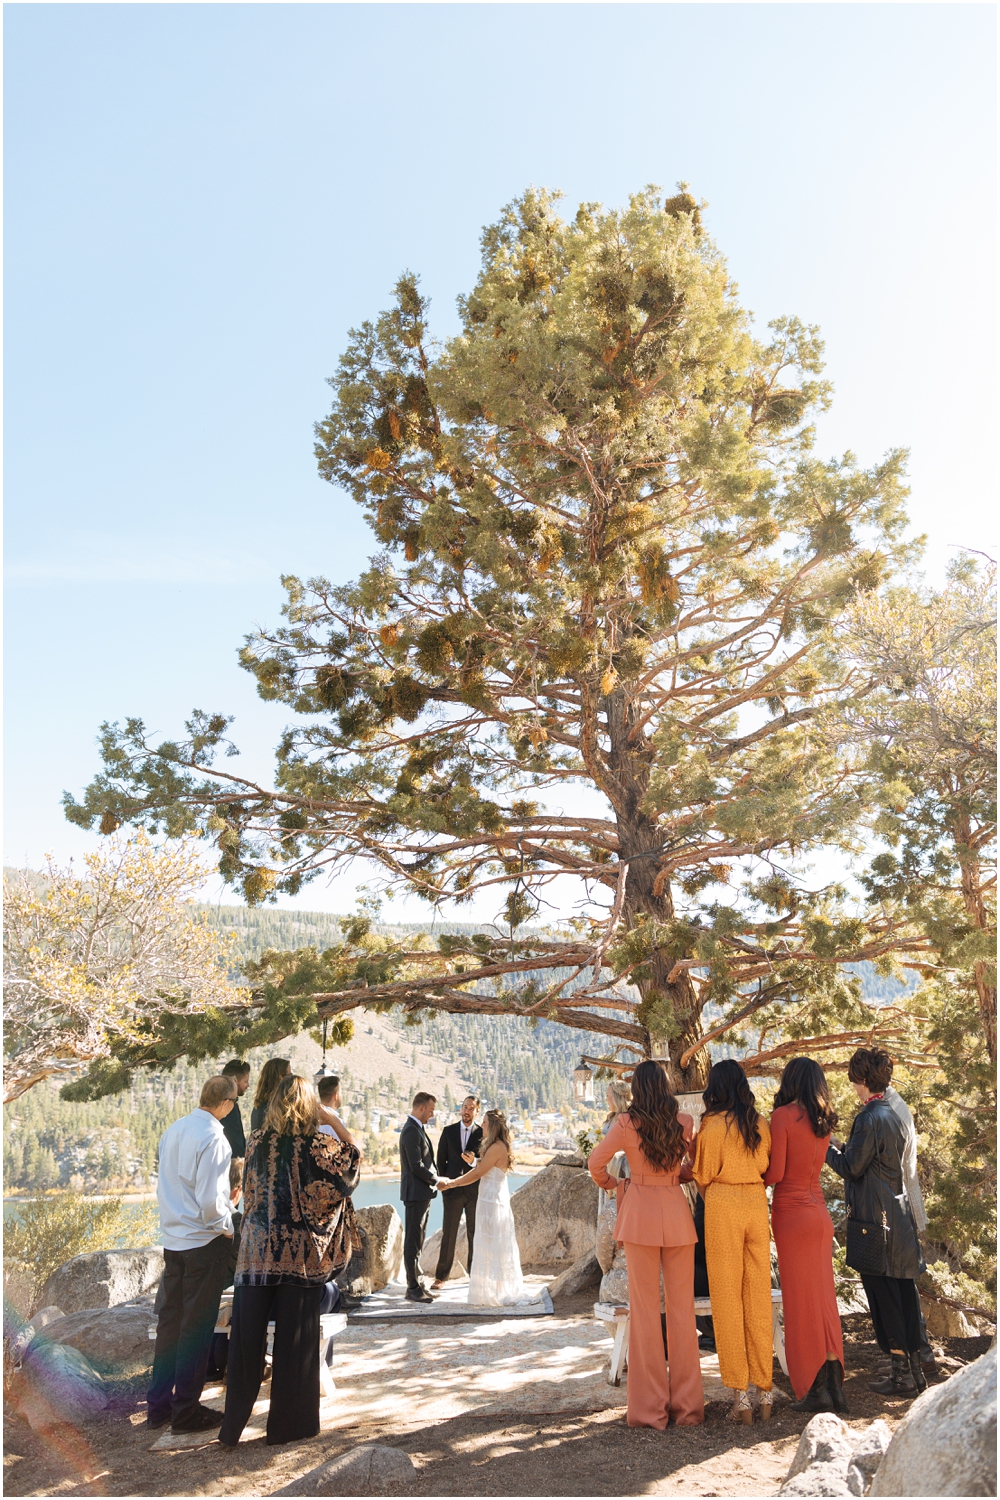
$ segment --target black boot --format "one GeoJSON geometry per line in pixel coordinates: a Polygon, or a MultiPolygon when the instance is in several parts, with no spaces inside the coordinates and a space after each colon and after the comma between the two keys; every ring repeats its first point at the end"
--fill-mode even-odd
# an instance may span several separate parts
{"type": "Polygon", "coordinates": [[[843,1386],[843,1374],[841,1364],[837,1359],[826,1361],[826,1387],[832,1403],[832,1409],[839,1414],[848,1414],[849,1408],[843,1386]]]}
{"type": "Polygon", "coordinates": [[[791,1410],[799,1412],[817,1412],[834,1410],[832,1398],[828,1389],[827,1378],[827,1366],[823,1365],[819,1370],[809,1390],[801,1400],[790,1403],[791,1410]]]}
{"type": "Polygon", "coordinates": [[[919,1352],[914,1352],[909,1354],[908,1362],[910,1371],[914,1381],[917,1393],[922,1393],[927,1387],[927,1381],[923,1371],[921,1359],[919,1352]]]}
{"type": "Polygon", "coordinates": [[[868,1388],[876,1394],[890,1396],[916,1395],[917,1387],[910,1369],[909,1358],[905,1355],[892,1354],[890,1375],[882,1379],[868,1382],[868,1388]]]}

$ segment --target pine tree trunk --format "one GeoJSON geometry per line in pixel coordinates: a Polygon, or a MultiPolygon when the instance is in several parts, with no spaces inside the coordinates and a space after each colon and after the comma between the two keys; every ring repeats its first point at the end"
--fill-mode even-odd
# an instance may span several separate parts
{"type": "MultiPolygon", "coordinates": [[[[960,866],[963,903],[972,924],[978,931],[990,931],[990,924],[982,888],[981,864],[973,846],[970,819],[960,816],[955,826],[955,840],[960,866]]],[[[984,959],[973,964],[973,970],[983,1031],[991,1062],[995,1069],[997,1063],[996,985],[990,983],[990,967],[984,959]]]]}
{"type": "MultiPolygon", "coordinates": [[[[622,922],[626,930],[633,930],[642,914],[659,923],[673,920],[674,908],[670,885],[663,881],[657,894],[658,851],[663,841],[662,830],[641,807],[648,787],[652,758],[650,747],[642,740],[638,747],[629,738],[629,714],[620,690],[607,700],[611,744],[610,767],[623,794],[616,809],[620,861],[629,862],[622,922]]],[[[700,1091],[704,1086],[708,1058],[701,1052],[682,1070],[679,1057],[702,1036],[700,999],[686,969],[672,982],[668,979],[675,963],[668,953],[653,952],[646,973],[635,981],[642,998],[638,1018],[647,1035],[647,1055],[670,1059],[673,1088],[679,1092],[700,1091]]]]}

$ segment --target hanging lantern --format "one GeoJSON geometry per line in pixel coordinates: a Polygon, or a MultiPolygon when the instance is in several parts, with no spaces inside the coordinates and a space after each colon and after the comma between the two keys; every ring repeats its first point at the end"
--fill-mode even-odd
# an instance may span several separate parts
{"type": "Polygon", "coordinates": [[[327,1043],[327,1031],[328,1023],[327,1018],[324,1018],[322,1024],[322,1062],[320,1067],[314,1075],[314,1083],[319,1084],[322,1079],[329,1076],[333,1076],[333,1070],[328,1068],[326,1063],[327,1043]]]}
{"type": "Polygon", "coordinates": [[[577,1066],[573,1071],[573,1099],[575,1104],[594,1103],[593,1070],[581,1059],[577,1066]]]}

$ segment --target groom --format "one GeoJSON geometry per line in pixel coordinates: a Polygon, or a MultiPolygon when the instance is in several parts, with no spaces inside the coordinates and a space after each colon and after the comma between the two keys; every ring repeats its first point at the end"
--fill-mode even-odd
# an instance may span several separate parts
{"type": "MultiPolygon", "coordinates": [[[[474,1121],[481,1102],[477,1096],[469,1095],[462,1102],[459,1121],[442,1129],[437,1152],[437,1171],[440,1177],[457,1178],[475,1164],[483,1136],[482,1128],[474,1121]]],[[[437,1290],[445,1284],[452,1269],[460,1223],[464,1210],[466,1221],[467,1243],[467,1267],[471,1272],[479,1184],[478,1180],[468,1187],[449,1190],[443,1196],[443,1226],[441,1246],[432,1290],[437,1290]]]]}
{"type": "Polygon", "coordinates": [[[402,1128],[399,1139],[401,1170],[400,1198],[404,1206],[405,1219],[403,1257],[407,1283],[406,1298],[414,1302],[429,1303],[435,1300],[422,1284],[419,1273],[419,1261],[424,1241],[431,1200],[435,1195],[438,1174],[435,1169],[433,1147],[425,1129],[435,1114],[436,1097],[426,1092],[419,1092],[414,1096],[411,1112],[402,1128]]]}

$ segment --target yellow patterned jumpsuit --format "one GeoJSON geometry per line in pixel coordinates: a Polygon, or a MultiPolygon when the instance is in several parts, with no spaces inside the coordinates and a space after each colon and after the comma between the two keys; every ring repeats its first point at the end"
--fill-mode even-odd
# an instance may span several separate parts
{"type": "Polygon", "coordinates": [[[696,1141],[693,1175],[704,1195],[706,1259],[721,1380],[730,1390],[745,1391],[751,1382],[764,1392],[772,1387],[773,1354],[769,1217],[763,1178],[770,1159],[770,1129],[765,1119],[759,1118],[760,1144],[752,1154],[747,1148],[736,1125],[720,1113],[703,1116],[696,1141]]]}

